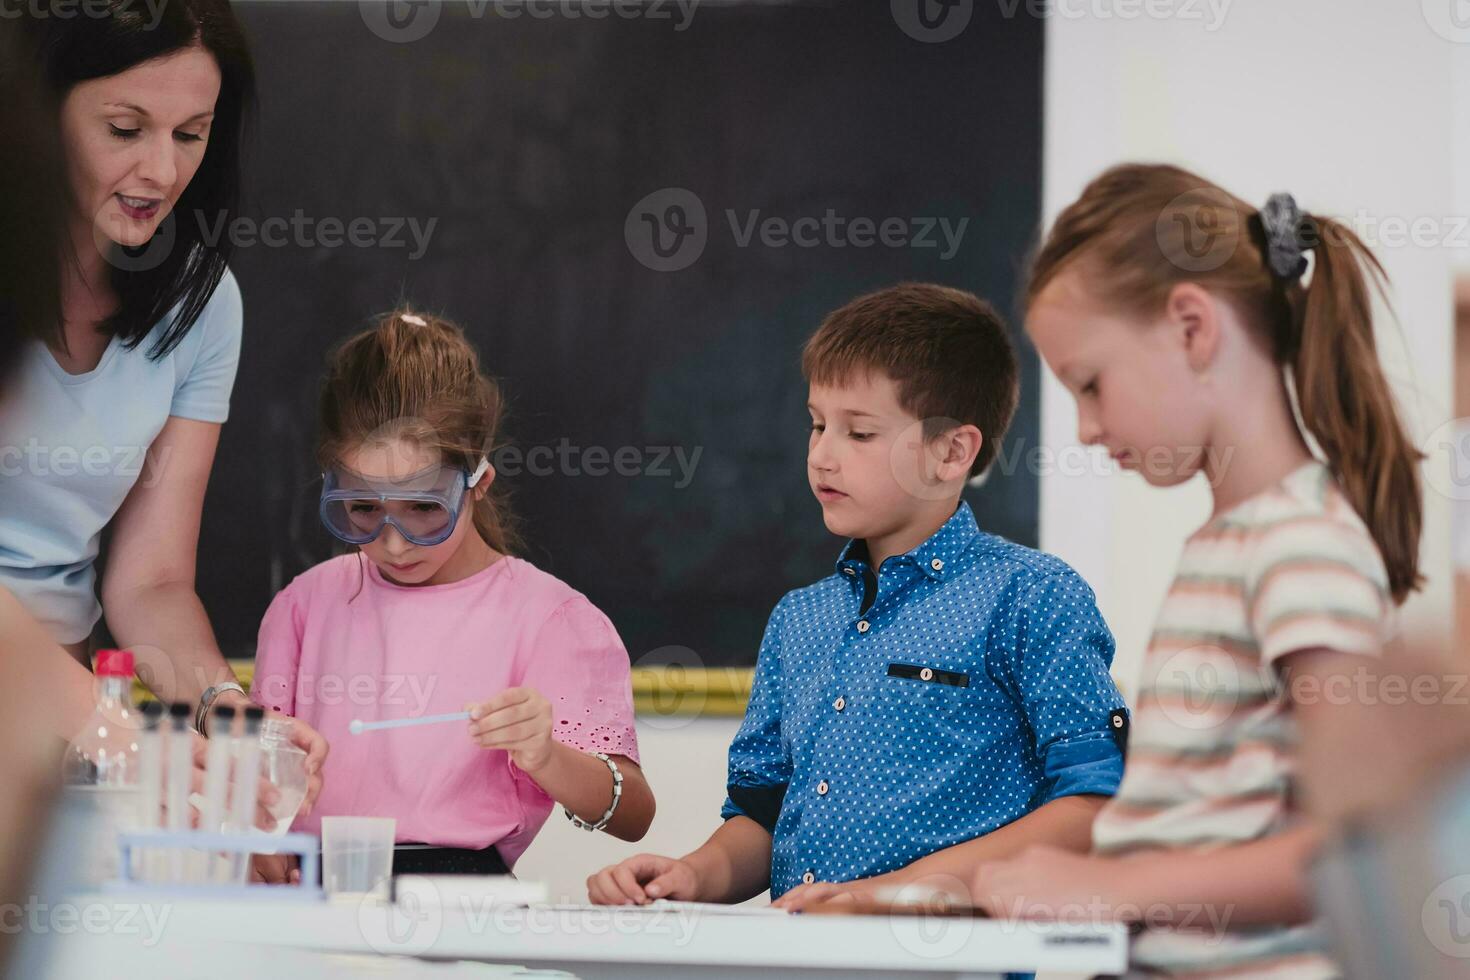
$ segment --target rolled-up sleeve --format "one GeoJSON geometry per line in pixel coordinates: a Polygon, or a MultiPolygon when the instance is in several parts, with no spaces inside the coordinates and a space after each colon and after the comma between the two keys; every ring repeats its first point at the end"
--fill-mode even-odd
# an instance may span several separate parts
{"type": "Polygon", "coordinates": [[[1016,608],[1019,619],[1012,680],[1019,695],[1034,739],[1034,750],[1043,767],[1045,781],[1041,804],[1064,796],[1085,794],[1114,795],[1123,776],[1124,756],[1119,731],[1126,731],[1126,707],[1109,672],[1115,649],[1114,640],[1098,608],[1091,588],[1074,572],[1069,570],[1048,575],[1034,582],[1016,608]]]}
{"type": "Polygon", "coordinates": [[[792,763],[781,737],[780,686],[783,601],[776,606],[767,625],[759,653],[751,694],[743,722],[730,748],[727,784],[728,795],[721,812],[723,820],[738,816],[748,817],[773,832],[792,772],[792,763]]]}

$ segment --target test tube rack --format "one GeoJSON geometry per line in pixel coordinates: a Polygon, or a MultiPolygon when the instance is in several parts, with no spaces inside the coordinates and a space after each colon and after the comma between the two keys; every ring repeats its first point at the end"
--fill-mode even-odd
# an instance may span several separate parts
{"type": "Polygon", "coordinates": [[[117,835],[120,854],[120,878],[103,886],[105,891],[175,895],[181,897],[313,902],[324,901],[324,892],[318,884],[319,839],[311,834],[289,833],[282,836],[188,831],[153,830],[124,832],[117,835]],[[300,884],[271,886],[210,882],[144,880],[137,877],[135,854],[164,855],[173,851],[181,852],[181,863],[186,864],[200,852],[207,854],[235,854],[247,859],[250,854],[283,854],[298,856],[301,875],[300,884]]]}

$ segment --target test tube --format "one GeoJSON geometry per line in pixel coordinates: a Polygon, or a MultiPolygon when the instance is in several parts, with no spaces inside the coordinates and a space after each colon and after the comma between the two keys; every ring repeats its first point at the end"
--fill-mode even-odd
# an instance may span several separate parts
{"type": "MultiPolygon", "coordinates": [[[[138,736],[139,772],[141,799],[140,830],[151,831],[158,829],[162,824],[163,758],[162,732],[160,726],[163,709],[158,701],[150,701],[142,706],[143,727],[138,736]]],[[[154,849],[145,849],[135,859],[134,872],[141,872],[146,880],[155,880],[158,872],[158,852],[154,849]]]]}
{"type": "MultiPolygon", "coordinates": [[[[217,706],[211,713],[209,727],[209,742],[206,753],[204,802],[201,812],[199,829],[206,833],[221,833],[226,813],[226,798],[229,782],[231,762],[231,738],[234,725],[235,709],[229,706],[217,706]]],[[[206,880],[212,881],[217,878],[218,862],[215,855],[211,855],[207,862],[206,880]]]]}
{"type": "MultiPolygon", "coordinates": [[[[244,731],[236,752],[231,805],[230,832],[246,835],[254,833],[254,820],[261,774],[259,733],[264,712],[260,706],[252,705],[244,709],[244,731]]],[[[249,853],[240,853],[232,861],[231,881],[241,884],[245,882],[250,860],[249,853]]]]}
{"type": "MultiPolygon", "coordinates": [[[[193,737],[189,727],[192,709],[188,703],[176,702],[169,706],[169,730],[166,737],[167,779],[165,798],[167,829],[175,833],[188,830],[188,799],[191,790],[193,769],[193,737]]],[[[176,883],[185,879],[185,853],[181,848],[170,848],[170,865],[171,879],[176,883]]]]}

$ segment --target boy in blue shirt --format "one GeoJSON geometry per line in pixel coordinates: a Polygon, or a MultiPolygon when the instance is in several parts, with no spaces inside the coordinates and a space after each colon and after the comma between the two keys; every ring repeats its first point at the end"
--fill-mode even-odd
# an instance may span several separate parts
{"type": "Polygon", "coordinates": [[[1093,816],[1122,779],[1126,712],[1108,671],[1115,646],[1087,584],[1061,560],[980,531],[961,490],[993,461],[1018,401],[1019,369],[1005,326],[991,306],[963,291],[911,282],[864,296],[831,314],[807,343],[802,360],[812,419],[807,475],[829,531],[850,539],[830,577],[782,597],[766,626],[745,721],[730,749],[725,822],[702,847],[681,859],[644,854],[611,866],[588,878],[590,900],[609,905],[660,899],[739,903],[769,889],[777,905],[794,909],[846,893],[858,895],[932,876],[969,881],[980,864],[1040,843],[1087,852],[1093,816]]]}

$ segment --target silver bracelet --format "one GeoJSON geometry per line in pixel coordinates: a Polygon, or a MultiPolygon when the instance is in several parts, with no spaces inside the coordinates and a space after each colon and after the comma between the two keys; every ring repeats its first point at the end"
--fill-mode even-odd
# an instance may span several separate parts
{"type": "Polygon", "coordinates": [[[207,729],[205,724],[208,713],[214,702],[221,693],[228,690],[232,690],[244,695],[248,694],[241,685],[234,681],[228,681],[208,687],[202,694],[195,715],[195,728],[201,736],[208,737],[207,729]]]}
{"type": "Polygon", "coordinates": [[[622,791],[623,776],[616,762],[603,752],[591,753],[609,767],[613,777],[613,793],[610,807],[596,823],[589,823],[576,815],[564,806],[564,812],[574,827],[591,832],[601,831],[609,824],[620,802],[622,791]]]}

